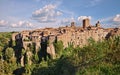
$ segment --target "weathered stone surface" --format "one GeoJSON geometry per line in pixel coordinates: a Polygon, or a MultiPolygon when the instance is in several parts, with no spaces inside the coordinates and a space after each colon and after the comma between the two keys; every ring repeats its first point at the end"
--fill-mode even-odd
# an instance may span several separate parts
{"type": "Polygon", "coordinates": [[[47,48],[47,53],[50,54],[53,59],[55,58],[55,49],[53,44],[50,44],[47,48]]]}
{"type": "Polygon", "coordinates": [[[24,65],[24,56],[22,56],[20,60],[20,63],[23,68],[24,65]]]}
{"type": "Polygon", "coordinates": [[[26,54],[28,62],[27,62],[30,66],[32,63],[32,59],[31,61],[32,55],[31,51],[27,51],[26,54]]]}

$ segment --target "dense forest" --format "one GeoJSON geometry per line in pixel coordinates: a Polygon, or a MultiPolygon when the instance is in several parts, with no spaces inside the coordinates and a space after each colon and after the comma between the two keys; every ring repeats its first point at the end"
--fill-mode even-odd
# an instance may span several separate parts
{"type": "MultiPolygon", "coordinates": [[[[73,45],[74,44],[69,43],[69,46],[66,48],[64,48],[62,41],[58,41],[54,42],[54,45],[56,53],[56,57],[57,58],[53,59],[48,56],[47,55],[47,59],[42,58],[41,62],[39,56],[40,54],[36,52],[35,51],[33,46],[29,46],[31,47],[29,51],[33,52],[32,56],[31,61],[32,59],[32,65],[29,65],[28,62],[27,58],[26,53],[27,50],[21,49],[17,46],[16,47],[15,41],[12,41],[11,38],[12,32],[1,32],[0,35],[0,75],[119,75],[120,73],[120,36],[111,37],[111,38],[96,42],[94,39],[90,38],[88,40],[89,44],[82,47],[78,47],[74,48],[73,45]],[[25,56],[26,60],[25,61],[25,65],[24,67],[20,65],[19,58],[21,58],[16,55],[25,56]],[[21,50],[19,53],[16,53],[16,50],[21,50]]],[[[40,48],[39,50],[41,50],[40,48]]]]}

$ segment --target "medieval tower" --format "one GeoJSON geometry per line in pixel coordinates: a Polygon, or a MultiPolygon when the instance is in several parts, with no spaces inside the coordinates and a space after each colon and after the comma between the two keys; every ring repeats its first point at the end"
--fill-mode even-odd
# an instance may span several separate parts
{"type": "Polygon", "coordinates": [[[87,18],[83,20],[83,27],[84,29],[90,26],[90,20],[87,18]]]}

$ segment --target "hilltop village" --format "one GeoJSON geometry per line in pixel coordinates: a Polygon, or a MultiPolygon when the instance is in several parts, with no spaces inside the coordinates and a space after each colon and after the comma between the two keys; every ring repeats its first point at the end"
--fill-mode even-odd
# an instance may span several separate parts
{"type": "MultiPolygon", "coordinates": [[[[55,58],[55,51],[54,44],[52,44],[56,41],[62,41],[63,43],[64,48],[68,47],[69,44],[71,44],[75,47],[79,46],[80,47],[85,46],[83,45],[87,45],[88,41],[89,38],[93,38],[96,41],[101,41],[101,40],[109,38],[114,35],[119,35],[120,33],[120,29],[118,28],[106,28],[106,29],[101,27],[99,20],[94,26],[90,24],[90,20],[88,18],[83,20],[83,24],[82,27],[79,27],[75,25],[75,22],[72,22],[70,26],[61,27],[57,28],[48,28],[32,30],[27,30],[17,33],[13,33],[12,38],[13,41],[15,41],[16,45],[20,47],[26,49],[24,50],[28,50],[29,46],[28,48],[29,45],[34,45],[35,47],[36,53],[39,49],[43,50],[43,52],[45,51],[53,57],[51,58],[55,58]]],[[[29,52],[28,51],[27,55],[30,56],[33,54],[29,52]]],[[[24,57],[22,58],[21,59],[21,64],[24,65],[23,61],[22,63],[24,57]]],[[[29,63],[31,64],[30,61],[29,63]]]]}

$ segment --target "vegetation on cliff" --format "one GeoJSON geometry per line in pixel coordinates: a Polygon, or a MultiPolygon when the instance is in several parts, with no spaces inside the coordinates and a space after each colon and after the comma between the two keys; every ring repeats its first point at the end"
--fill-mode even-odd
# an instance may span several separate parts
{"type": "Polygon", "coordinates": [[[39,52],[35,52],[34,47],[35,46],[30,46],[29,50],[24,50],[24,48],[21,48],[20,50],[19,46],[16,46],[14,42],[14,45],[12,45],[11,37],[11,33],[0,33],[0,74],[3,75],[14,75],[12,74],[19,75],[23,74],[26,75],[119,75],[120,73],[120,36],[114,37],[107,40],[96,42],[91,38],[87,41],[90,43],[86,46],[79,48],[81,47],[78,47],[74,48],[72,44],[69,44],[69,46],[67,48],[63,49],[63,45],[61,41],[58,41],[54,43],[54,45],[57,55],[56,59],[50,59],[47,55],[47,60],[41,59],[42,60],[41,62],[39,56],[40,56],[39,52]],[[27,54],[27,51],[31,51],[32,52],[32,56],[30,58],[32,62],[32,64],[30,65],[28,64],[29,62],[27,54]],[[24,59],[25,65],[21,67],[19,59],[23,57],[24,55],[25,59],[25,61],[24,59]],[[18,51],[21,50],[20,52],[18,51]]]}

